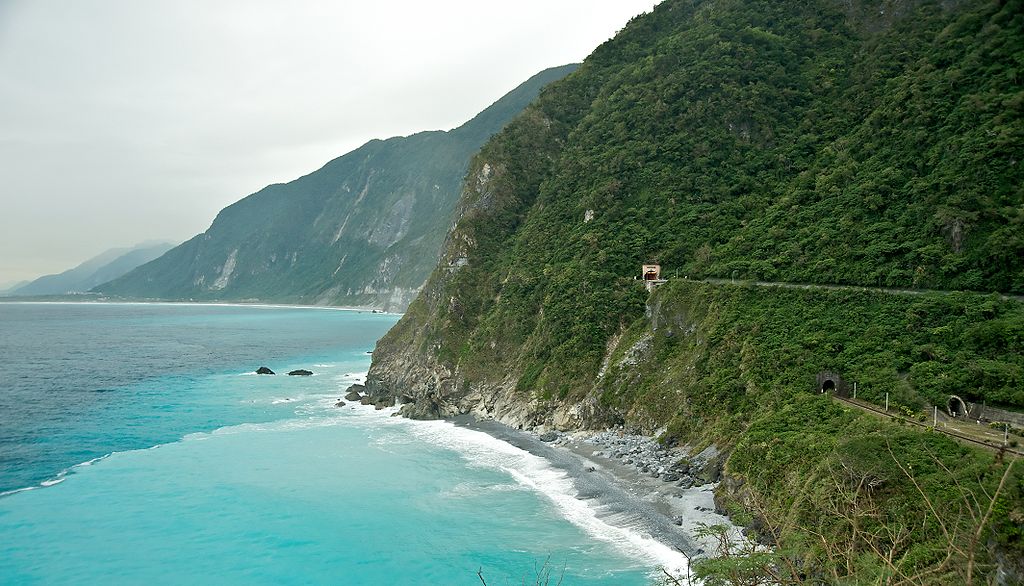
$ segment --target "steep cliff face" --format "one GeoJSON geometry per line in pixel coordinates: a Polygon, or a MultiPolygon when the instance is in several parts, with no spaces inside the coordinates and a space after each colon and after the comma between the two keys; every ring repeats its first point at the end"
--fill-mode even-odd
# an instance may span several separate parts
{"type": "MultiPolygon", "coordinates": [[[[1022,93],[1016,62],[1024,36],[1019,2],[781,3],[722,1],[700,3],[669,1],[629,24],[616,38],[598,48],[575,74],[550,87],[512,124],[486,144],[471,165],[457,213],[458,223],[444,245],[440,265],[404,320],[379,344],[370,378],[409,377],[388,367],[392,356],[436,365],[452,376],[451,389],[515,387],[525,395],[579,396],[594,384],[610,339],[644,314],[644,295],[631,281],[643,261],[659,260],[672,275],[852,285],[1017,291],[1024,285],[1024,243],[1017,234],[1024,208],[1022,93]]],[[[1024,404],[994,387],[1015,385],[1016,375],[1006,374],[978,394],[1007,395],[997,401],[1024,404]]]]}
{"type": "MultiPolygon", "coordinates": [[[[1024,409],[1024,319],[1019,302],[980,294],[897,295],[846,290],[739,287],[699,282],[711,278],[840,285],[1020,292],[1024,286],[1024,242],[1019,236],[1024,210],[1024,125],[1019,60],[1024,42],[1024,5],[1020,2],[764,2],[667,0],[594,52],[575,73],[551,87],[474,157],[439,265],[402,320],[377,345],[367,385],[376,402],[403,403],[402,413],[419,418],[473,412],[515,425],[571,429],[621,424],[699,447],[712,441],[730,451],[726,469],[768,510],[800,522],[784,539],[830,572],[828,554],[806,544],[815,531],[845,545],[852,529],[829,513],[852,474],[884,476],[887,488],[869,496],[884,528],[895,530],[906,513],[922,528],[908,543],[867,544],[852,538],[851,552],[869,552],[842,571],[867,576],[893,571],[868,550],[891,546],[922,567],[942,563],[942,531],[922,505],[921,492],[957,508],[956,496],[942,491],[952,479],[991,490],[1001,463],[948,440],[874,420],[812,394],[816,372],[833,369],[861,382],[867,401],[889,396],[912,414],[956,387],[978,399],[1024,409]],[[635,280],[642,262],[660,261],[672,283],[651,298],[635,280]],[[896,455],[907,458],[922,475],[909,479],[896,455]],[[946,474],[967,458],[972,465],[946,474]]],[[[994,534],[1010,552],[1023,547],[1011,519],[1024,514],[1019,478],[994,534]]]]}
{"type": "Polygon", "coordinates": [[[242,299],[313,304],[364,305],[401,311],[413,299],[435,265],[441,243],[452,220],[452,215],[469,159],[487,139],[511,120],[538,94],[540,88],[576,69],[572,64],[539,73],[462,126],[449,132],[423,132],[412,136],[373,141],[290,183],[270,186],[222,210],[209,229],[156,260],[116,280],[97,287],[98,292],[129,297],[210,300],[242,299]]]}

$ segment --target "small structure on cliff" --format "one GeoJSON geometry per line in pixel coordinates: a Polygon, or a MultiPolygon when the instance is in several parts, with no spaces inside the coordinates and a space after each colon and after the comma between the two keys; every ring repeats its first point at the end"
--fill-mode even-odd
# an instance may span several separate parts
{"type": "Polygon", "coordinates": [[[661,279],[661,268],[659,264],[644,264],[642,267],[642,279],[646,287],[649,292],[653,291],[656,287],[667,282],[667,279],[661,279]]]}

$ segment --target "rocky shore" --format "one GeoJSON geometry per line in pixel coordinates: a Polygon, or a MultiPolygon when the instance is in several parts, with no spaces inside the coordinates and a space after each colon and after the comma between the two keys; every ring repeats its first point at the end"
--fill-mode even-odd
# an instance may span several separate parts
{"type": "MultiPolygon", "coordinates": [[[[727,517],[716,509],[714,492],[721,469],[721,455],[713,446],[689,457],[685,447],[666,449],[650,437],[626,433],[622,430],[565,432],[549,431],[541,433],[517,430],[493,420],[480,420],[468,414],[453,418],[455,424],[481,431],[544,458],[554,466],[566,472],[576,486],[578,498],[592,502],[609,522],[621,526],[629,526],[694,559],[714,555],[715,544],[711,540],[694,538],[694,532],[701,525],[732,525],[727,517]]],[[[739,538],[741,529],[735,528],[734,535],[739,538]]]]}
{"type": "MultiPolygon", "coordinates": [[[[592,502],[611,524],[631,527],[692,559],[713,555],[716,545],[712,540],[695,538],[694,534],[701,525],[725,525],[733,527],[736,538],[740,539],[741,533],[715,505],[715,492],[726,456],[713,445],[695,452],[688,446],[663,446],[652,437],[629,432],[620,426],[602,431],[583,430],[560,431],[544,426],[522,429],[485,416],[447,413],[441,401],[421,400],[405,403],[394,414],[416,419],[448,419],[457,425],[480,431],[541,457],[566,473],[576,487],[578,498],[592,502]]],[[[380,409],[395,404],[386,396],[376,397],[369,387],[357,384],[346,389],[345,399],[380,409]]]]}
{"type": "Polygon", "coordinates": [[[591,456],[617,459],[624,465],[634,467],[639,473],[670,483],[682,489],[705,486],[718,481],[721,477],[722,455],[714,445],[710,446],[692,457],[688,457],[685,449],[666,449],[653,439],[646,436],[626,434],[621,430],[595,433],[583,441],[600,448],[591,456]]]}

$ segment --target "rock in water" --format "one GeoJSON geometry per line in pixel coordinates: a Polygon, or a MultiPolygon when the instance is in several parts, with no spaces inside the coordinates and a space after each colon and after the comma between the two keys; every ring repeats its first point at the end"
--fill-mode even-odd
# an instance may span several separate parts
{"type": "Polygon", "coordinates": [[[290,376],[310,376],[313,374],[311,371],[303,369],[298,369],[286,373],[290,376]]]}
{"type": "Polygon", "coordinates": [[[539,439],[544,442],[552,442],[558,439],[559,435],[553,431],[548,431],[541,435],[539,439]]]}
{"type": "Polygon", "coordinates": [[[365,386],[358,384],[352,384],[348,389],[348,393],[343,397],[347,400],[352,401],[360,401],[362,398],[361,392],[365,392],[365,386]]]}
{"type": "Polygon", "coordinates": [[[256,372],[256,374],[263,375],[275,375],[275,372],[265,366],[261,366],[256,372]]]}
{"type": "Polygon", "coordinates": [[[334,406],[337,407],[342,407],[346,405],[347,404],[343,401],[337,401],[334,406]]]}

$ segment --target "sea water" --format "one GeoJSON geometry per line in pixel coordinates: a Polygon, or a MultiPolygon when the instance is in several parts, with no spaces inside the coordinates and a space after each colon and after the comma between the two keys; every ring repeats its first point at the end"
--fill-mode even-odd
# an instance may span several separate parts
{"type": "Polygon", "coordinates": [[[666,550],[630,531],[604,522],[591,506],[574,498],[571,481],[543,460],[486,435],[442,422],[414,422],[360,405],[335,406],[348,385],[363,378],[374,343],[398,318],[391,315],[317,309],[153,304],[0,304],[0,559],[0,584],[481,584],[479,571],[488,584],[533,584],[549,574],[551,584],[650,584],[660,563],[676,562],[666,550]],[[315,376],[260,376],[252,373],[263,364],[280,373],[303,367],[315,376]]]}

